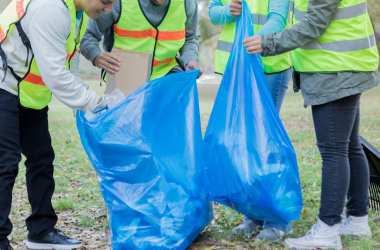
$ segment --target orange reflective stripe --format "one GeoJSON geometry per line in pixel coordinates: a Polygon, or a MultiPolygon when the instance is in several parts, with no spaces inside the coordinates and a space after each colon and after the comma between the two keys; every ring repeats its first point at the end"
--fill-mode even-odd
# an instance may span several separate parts
{"type": "Polygon", "coordinates": [[[153,63],[153,67],[155,67],[163,64],[172,62],[174,59],[175,58],[168,58],[162,61],[159,61],[155,59],[154,59],[153,63]]]}
{"type": "Polygon", "coordinates": [[[181,40],[186,38],[185,30],[181,30],[183,31],[160,31],[158,36],[158,40],[161,41],[166,41],[181,40]]]}
{"type": "Polygon", "coordinates": [[[18,19],[22,19],[21,18],[25,13],[23,5],[23,0],[17,0],[16,4],[16,8],[18,19]]]}
{"type": "Polygon", "coordinates": [[[29,73],[24,79],[24,81],[30,82],[30,83],[38,85],[46,86],[42,79],[42,77],[34,74],[33,73],[29,73]]]}
{"type": "Polygon", "coordinates": [[[74,54],[67,53],[66,60],[67,61],[71,56],[72,54],[73,56],[74,57],[77,51],[77,49],[74,49],[76,50],[72,53],[74,54]]]}
{"type": "MultiPolygon", "coordinates": [[[[157,31],[152,29],[141,31],[126,30],[118,28],[115,24],[114,27],[114,32],[120,37],[127,37],[140,39],[143,38],[152,38],[156,39],[157,33],[157,31]]],[[[185,39],[186,35],[185,30],[180,30],[182,31],[159,31],[158,35],[157,40],[162,41],[169,41],[185,39]]]]}
{"type": "Polygon", "coordinates": [[[149,29],[151,30],[138,31],[126,30],[118,28],[115,24],[114,26],[114,31],[118,36],[122,37],[141,38],[150,38],[148,37],[156,38],[156,30],[149,29]]]}
{"type": "Polygon", "coordinates": [[[1,26],[0,27],[0,42],[2,42],[6,37],[4,32],[1,26]]]}

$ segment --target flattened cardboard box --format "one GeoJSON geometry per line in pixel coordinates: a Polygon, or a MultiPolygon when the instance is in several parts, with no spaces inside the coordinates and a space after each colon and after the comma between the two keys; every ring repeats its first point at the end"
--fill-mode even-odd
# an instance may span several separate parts
{"type": "Polygon", "coordinates": [[[119,71],[114,74],[107,73],[107,81],[106,85],[105,94],[111,94],[116,87],[122,92],[123,92],[126,97],[132,93],[144,84],[150,79],[150,73],[152,61],[152,53],[140,52],[136,51],[124,50],[120,48],[113,48],[112,53],[119,57],[121,60],[121,66],[119,67],[119,71]]]}

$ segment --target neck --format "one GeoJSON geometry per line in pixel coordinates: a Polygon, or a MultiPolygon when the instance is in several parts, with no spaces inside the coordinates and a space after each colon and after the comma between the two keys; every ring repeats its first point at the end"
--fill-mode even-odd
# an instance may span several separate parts
{"type": "Polygon", "coordinates": [[[74,0],[74,4],[77,12],[78,11],[83,10],[81,4],[81,0],[74,0]]]}

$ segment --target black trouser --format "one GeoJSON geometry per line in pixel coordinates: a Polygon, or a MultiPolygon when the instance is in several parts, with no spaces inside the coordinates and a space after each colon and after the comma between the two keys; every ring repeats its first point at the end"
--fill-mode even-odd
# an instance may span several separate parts
{"type": "Polygon", "coordinates": [[[322,171],[322,180],[321,203],[319,218],[328,225],[333,225],[340,222],[346,196],[347,196],[347,209],[348,215],[360,217],[368,214],[367,208],[369,203],[369,167],[361,144],[359,135],[360,113],[360,108],[359,104],[361,94],[346,97],[326,104],[313,106],[312,110],[317,142],[323,160],[322,171]]]}
{"type": "Polygon", "coordinates": [[[0,243],[6,240],[6,237],[12,232],[12,224],[8,217],[10,213],[12,200],[12,191],[18,171],[18,166],[21,159],[21,152],[26,158],[26,179],[28,198],[32,208],[32,214],[27,218],[26,222],[27,228],[31,237],[38,239],[42,238],[53,229],[57,221],[57,217],[51,204],[51,200],[55,187],[53,176],[53,167],[54,153],[48,128],[48,108],[37,110],[26,109],[19,106],[17,96],[0,89],[0,243]]]}

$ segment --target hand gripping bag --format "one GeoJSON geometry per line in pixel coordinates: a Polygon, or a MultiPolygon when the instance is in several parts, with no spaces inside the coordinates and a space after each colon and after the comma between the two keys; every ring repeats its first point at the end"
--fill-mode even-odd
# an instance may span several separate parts
{"type": "Polygon", "coordinates": [[[77,124],[83,146],[97,174],[99,185],[107,207],[113,250],[152,249],[186,249],[212,219],[212,204],[207,201],[202,181],[201,148],[202,138],[196,79],[199,71],[190,71],[171,75],[148,82],[110,110],[88,121],[81,110],[77,116],[77,124]]]}
{"type": "Polygon", "coordinates": [[[242,42],[245,38],[253,36],[252,14],[244,0],[242,15],[236,18],[236,36],[231,53],[216,99],[205,135],[202,149],[205,161],[204,175],[209,199],[230,207],[251,218],[256,219],[288,223],[299,218],[302,208],[302,199],[299,175],[295,151],[278,115],[264,75],[259,56],[248,54],[242,42]]]}

